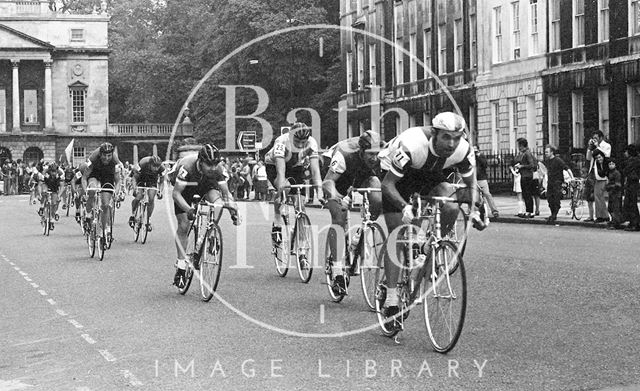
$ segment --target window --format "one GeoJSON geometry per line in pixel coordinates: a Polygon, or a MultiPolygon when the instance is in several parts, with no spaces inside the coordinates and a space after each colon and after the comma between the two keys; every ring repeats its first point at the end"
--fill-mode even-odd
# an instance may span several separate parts
{"type": "Polygon", "coordinates": [[[510,119],[509,124],[510,128],[509,135],[509,149],[514,152],[517,148],[516,145],[516,141],[518,133],[518,104],[517,99],[512,99],[509,103],[509,117],[510,119]]]}
{"type": "Polygon", "coordinates": [[[470,47],[470,55],[471,67],[473,68],[477,67],[477,21],[476,14],[471,14],[469,17],[470,39],[471,44],[470,47]]]}
{"type": "Polygon", "coordinates": [[[370,44],[369,47],[369,70],[370,84],[372,85],[376,85],[377,83],[376,76],[377,78],[376,71],[376,65],[377,67],[376,58],[376,45],[374,44],[370,44]]]}
{"type": "Polygon", "coordinates": [[[431,27],[432,17],[432,7],[431,1],[433,0],[423,0],[423,18],[424,26],[427,27],[431,27]]]}
{"type": "Polygon", "coordinates": [[[73,42],[84,42],[85,38],[84,29],[76,29],[72,28],[71,30],[70,37],[70,41],[73,42]]]}
{"type": "Polygon", "coordinates": [[[446,25],[439,25],[438,28],[438,74],[443,74],[447,73],[446,60],[446,25]]]}
{"type": "Polygon", "coordinates": [[[551,1],[550,7],[550,11],[551,29],[549,40],[550,44],[550,51],[557,51],[561,49],[560,36],[560,1],[551,1]]]}
{"type": "Polygon", "coordinates": [[[585,33],[584,28],[585,28],[584,5],[584,0],[573,0],[573,47],[583,46],[585,43],[585,33]]]}
{"type": "Polygon", "coordinates": [[[605,42],[609,41],[609,0],[598,0],[598,19],[599,17],[598,26],[598,36],[599,42],[605,42]]]}
{"type": "Polygon", "coordinates": [[[537,0],[530,0],[530,19],[529,17],[530,25],[529,27],[531,36],[530,48],[529,49],[531,54],[538,54],[539,50],[539,45],[538,22],[538,7],[537,0]]]}
{"type": "Polygon", "coordinates": [[[629,126],[628,130],[627,141],[628,144],[634,144],[640,141],[640,85],[627,86],[628,100],[629,126]]]}
{"type": "Polygon", "coordinates": [[[491,101],[491,118],[492,140],[492,146],[494,154],[500,150],[501,143],[499,113],[499,101],[491,101]]]}
{"type": "Polygon", "coordinates": [[[640,34],[640,0],[630,0],[629,21],[629,35],[633,35],[640,34]]]}
{"type": "Polygon", "coordinates": [[[402,50],[403,48],[403,43],[401,38],[396,40],[395,54],[396,60],[396,85],[403,84],[404,82],[404,76],[403,59],[404,55],[402,50]]]}
{"type": "Polygon", "coordinates": [[[573,144],[572,144],[574,148],[584,148],[584,136],[583,113],[583,95],[582,91],[573,91],[572,94],[572,99],[573,137],[573,144]]]}
{"type": "Polygon", "coordinates": [[[432,35],[430,30],[424,30],[423,35],[424,33],[423,40],[423,52],[424,60],[423,60],[425,68],[424,77],[425,79],[431,77],[430,71],[432,71],[431,55],[432,49],[432,35]]]}
{"type": "Polygon", "coordinates": [[[356,11],[358,15],[362,13],[362,0],[356,0],[356,11]]]}
{"type": "Polygon", "coordinates": [[[411,32],[415,31],[416,26],[417,22],[417,9],[416,0],[412,0],[407,3],[407,7],[409,22],[409,29],[411,32]]]}
{"type": "Polygon", "coordinates": [[[23,122],[30,125],[38,124],[38,103],[37,90],[33,89],[25,89],[23,92],[23,111],[24,115],[23,122]]]}
{"type": "Polygon", "coordinates": [[[74,167],[78,167],[79,165],[85,161],[86,155],[86,149],[83,147],[73,147],[73,150],[72,163],[74,167]]]}
{"type": "Polygon", "coordinates": [[[346,79],[347,85],[347,93],[351,93],[352,91],[353,71],[352,67],[353,59],[353,55],[351,52],[347,52],[346,55],[346,73],[347,81],[346,79]]]}
{"type": "Polygon", "coordinates": [[[85,123],[85,102],[87,94],[86,88],[74,88],[76,87],[70,89],[71,106],[72,110],[71,115],[71,123],[85,123]]]}
{"type": "Polygon", "coordinates": [[[351,11],[351,0],[345,0],[345,13],[350,13],[351,11]]]}
{"type": "Polygon", "coordinates": [[[410,82],[414,82],[417,81],[417,47],[416,34],[414,33],[410,35],[409,44],[409,50],[411,55],[410,62],[410,72],[409,76],[410,78],[410,82]]]}
{"type": "Polygon", "coordinates": [[[559,127],[558,104],[558,96],[554,95],[549,95],[548,99],[549,123],[549,143],[556,147],[559,147],[559,127]]]}
{"type": "Polygon", "coordinates": [[[365,80],[364,79],[364,68],[365,70],[364,63],[364,41],[363,37],[359,37],[356,42],[357,46],[357,63],[358,89],[363,89],[365,80]]]}
{"type": "Polygon", "coordinates": [[[512,59],[519,59],[521,54],[520,51],[520,25],[519,6],[519,2],[517,1],[511,4],[512,6],[512,44],[513,50],[512,59]]]}
{"type": "Polygon", "coordinates": [[[599,129],[604,133],[606,138],[609,138],[609,92],[608,88],[601,88],[598,90],[599,124],[599,129]]]}
{"type": "Polygon", "coordinates": [[[502,51],[502,44],[503,46],[502,37],[502,28],[501,11],[501,7],[494,7],[493,20],[494,39],[493,44],[493,59],[495,63],[503,62],[502,51]]]}
{"type": "Polygon", "coordinates": [[[463,68],[463,28],[462,19],[456,19],[454,23],[454,41],[455,45],[454,68],[455,71],[462,70],[463,68]]]}
{"type": "Polygon", "coordinates": [[[398,4],[394,7],[394,18],[395,22],[394,24],[395,38],[400,37],[404,34],[403,33],[404,22],[402,3],[398,4]]]}

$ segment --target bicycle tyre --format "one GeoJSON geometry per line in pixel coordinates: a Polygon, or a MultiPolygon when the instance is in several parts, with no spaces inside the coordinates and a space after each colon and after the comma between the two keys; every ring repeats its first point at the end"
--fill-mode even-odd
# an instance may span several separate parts
{"type": "Polygon", "coordinates": [[[45,203],[45,205],[43,211],[43,216],[44,216],[43,220],[44,224],[43,225],[43,235],[48,236],[49,236],[49,231],[51,219],[50,214],[50,207],[48,203],[45,203]]]}
{"type": "Polygon", "coordinates": [[[305,213],[300,213],[296,219],[295,238],[293,239],[295,242],[295,251],[297,268],[300,278],[303,283],[308,283],[312,277],[313,267],[312,263],[314,259],[313,254],[314,249],[313,242],[313,234],[311,230],[311,221],[305,213]]]}
{"type": "MultiPolygon", "coordinates": [[[[330,297],[332,301],[338,303],[342,301],[345,295],[343,294],[336,294],[333,290],[334,277],[333,274],[333,260],[337,259],[335,254],[332,253],[331,242],[333,236],[337,242],[337,233],[336,233],[334,228],[330,227],[327,233],[327,237],[325,247],[325,270],[326,282],[330,297]]],[[[339,252],[337,248],[337,243],[336,244],[336,250],[339,252]]]]}
{"type": "Polygon", "coordinates": [[[147,227],[149,222],[146,208],[147,208],[146,204],[143,204],[142,210],[141,221],[143,221],[146,223],[140,225],[142,226],[140,227],[142,236],[141,243],[145,244],[147,239],[148,231],[147,227]]]}
{"type": "Polygon", "coordinates": [[[580,197],[576,200],[573,212],[573,213],[576,220],[580,220],[584,217],[586,201],[581,197],[580,197]]]}
{"type": "Polygon", "coordinates": [[[285,277],[289,269],[290,260],[291,256],[291,248],[290,233],[289,228],[287,223],[283,221],[283,225],[281,227],[281,236],[282,240],[280,246],[273,246],[273,255],[277,274],[281,277],[285,277]]]}
{"type": "Polygon", "coordinates": [[[358,266],[360,270],[361,285],[365,302],[371,311],[376,311],[376,293],[377,287],[376,282],[380,280],[380,275],[384,275],[384,269],[382,253],[382,248],[386,240],[386,235],[382,227],[376,222],[369,224],[362,235],[364,235],[361,244],[358,266]]]}
{"type": "Polygon", "coordinates": [[[92,258],[95,256],[96,246],[96,240],[97,232],[95,222],[92,221],[90,226],[89,227],[89,231],[87,235],[87,242],[89,250],[90,257],[92,258]]]}
{"type": "Polygon", "coordinates": [[[223,239],[221,230],[217,224],[212,221],[212,225],[210,229],[207,233],[203,247],[200,252],[200,275],[201,297],[204,302],[210,301],[217,289],[221,272],[222,261],[223,257],[223,239]]]}
{"type": "Polygon", "coordinates": [[[66,211],[66,216],[68,217],[70,212],[71,200],[71,196],[70,191],[71,190],[67,189],[66,199],[65,201],[67,206],[66,211]]]}
{"type": "Polygon", "coordinates": [[[462,256],[458,252],[458,248],[455,243],[448,241],[442,241],[435,249],[433,255],[426,264],[427,272],[423,282],[425,289],[422,295],[425,325],[430,342],[435,351],[441,353],[448,353],[456,344],[460,336],[464,323],[466,311],[466,274],[462,256]],[[432,262],[436,259],[435,275],[433,275],[432,262]],[[452,306],[458,309],[452,311],[452,306]],[[449,264],[452,259],[454,264],[449,264]]]}
{"type": "MultiPolygon", "coordinates": [[[[106,250],[106,242],[105,231],[102,227],[102,219],[98,217],[96,221],[96,232],[102,232],[102,235],[97,237],[96,242],[98,250],[98,259],[102,262],[104,258],[104,254],[106,250]]],[[[98,212],[98,216],[100,216],[100,212],[98,212]]]]}
{"type": "Polygon", "coordinates": [[[178,288],[178,290],[181,295],[185,295],[189,288],[191,284],[193,277],[194,271],[193,267],[189,264],[188,264],[185,270],[185,283],[184,287],[180,288],[178,288]]]}
{"type": "MultiPolygon", "coordinates": [[[[379,277],[376,282],[375,305],[375,309],[376,315],[381,333],[385,336],[390,338],[395,336],[400,330],[399,328],[388,329],[386,326],[387,320],[383,313],[384,304],[386,300],[386,293],[387,285],[385,272],[379,273],[379,277]]],[[[385,251],[389,251],[384,244],[383,246],[381,256],[383,263],[384,261],[385,251]]]]}

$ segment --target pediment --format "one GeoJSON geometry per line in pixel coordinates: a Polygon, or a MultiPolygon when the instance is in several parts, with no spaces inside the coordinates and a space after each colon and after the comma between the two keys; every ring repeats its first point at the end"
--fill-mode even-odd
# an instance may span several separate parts
{"type": "Polygon", "coordinates": [[[0,48],[4,49],[17,50],[23,49],[24,50],[32,50],[36,49],[45,50],[49,50],[54,49],[54,46],[29,35],[4,25],[0,23],[0,48]]]}

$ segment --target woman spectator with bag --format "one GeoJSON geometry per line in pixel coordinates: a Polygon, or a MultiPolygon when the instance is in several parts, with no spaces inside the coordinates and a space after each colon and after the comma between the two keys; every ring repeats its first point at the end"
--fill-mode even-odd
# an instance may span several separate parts
{"type": "Polygon", "coordinates": [[[520,172],[520,183],[522,191],[522,196],[525,204],[526,212],[524,215],[518,217],[533,218],[534,216],[534,200],[533,198],[536,188],[533,176],[534,169],[537,169],[537,162],[528,147],[528,141],[524,138],[518,138],[517,141],[519,152],[514,161],[514,168],[520,172]]]}

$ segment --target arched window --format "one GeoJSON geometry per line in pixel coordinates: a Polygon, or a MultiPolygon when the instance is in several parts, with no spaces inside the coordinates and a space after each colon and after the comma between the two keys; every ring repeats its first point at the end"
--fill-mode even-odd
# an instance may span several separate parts
{"type": "Polygon", "coordinates": [[[28,166],[30,163],[37,164],[44,156],[44,155],[41,149],[37,147],[30,147],[25,150],[25,151],[23,155],[23,160],[28,166]]]}
{"type": "Polygon", "coordinates": [[[11,160],[12,156],[10,151],[8,148],[4,147],[0,147],[0,167],[5,161],[10,160],[11,160]]]}

